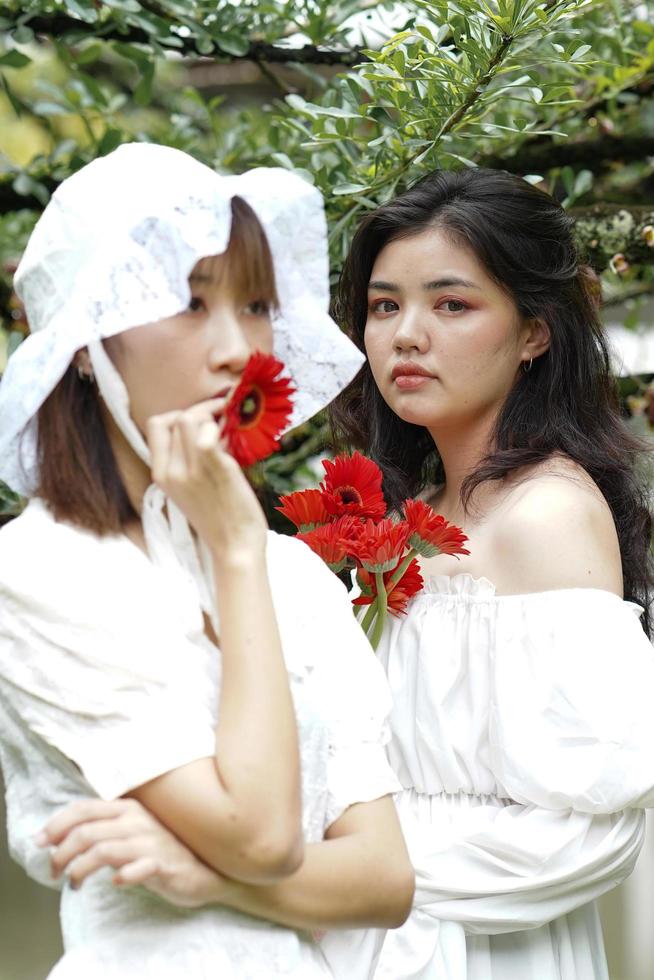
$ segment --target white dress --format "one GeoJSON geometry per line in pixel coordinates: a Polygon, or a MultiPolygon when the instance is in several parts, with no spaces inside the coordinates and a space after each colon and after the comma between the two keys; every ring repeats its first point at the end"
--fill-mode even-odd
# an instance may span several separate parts
{"type": "Polygon", "coordinates": [[[390,623],[377,651],[388,675],[393,697],[391,761],[404,789],[395,798],[418,879],[413,913],[400,930],[329,933],[322,944],[335,972],[352,977],[394,980],[607,980],[608,975],[594,899],[629,875],[643,842],[645,805],[654,805],[654,652],[639,623],[640,608],[599,589],[574,589],[505,597],[495,596],[492,583],[463,574],[432,578],[410,604],[407,615],[390,623]]]}
{"type": "MultiPolygon", "coordinates": [[[[124,535],[101,537],[54,520],[43,503],[33,500],[23,514],[0,531],[0,751],[6,786],[10,853],[36,880],[52,885],[47,852],[37,848],[32,838],[51,816],[71,801],[92,795],[110,800],[170,769],[213,755],[221,656],[205,635],[196,588],[179,566],[157,567],[124,535]]],[[[303,825],[307,841],[320,841],[326,828],[352,803],[374,799],[399,789],[384,750],[390,699],[384,675],[353,616],[345,589],[321,561],[299,541],[270,533],[267,552],[271,586],[298,719],[303,773],[303,825]]],[[[259,980],[269,977],[308,980],[332,977],[319,946],[308,935],[216,906],[192,911],[175,908],[142,888],[115,890],[109,869],[92,876],[78,892],[63,885],[61,915],[65,955],[49,976],[54,980],[259,980]]]]}

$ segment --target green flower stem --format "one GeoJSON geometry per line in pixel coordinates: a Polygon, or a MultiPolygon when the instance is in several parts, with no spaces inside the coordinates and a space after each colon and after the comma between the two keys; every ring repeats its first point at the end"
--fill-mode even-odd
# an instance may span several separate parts
{"type": "Polygon", "coordinates": [[[390,580],[386,589],[387,595],[391,593],[401,580],[408,568],[411,562],[419,553],[415,548],[412,548],[409,553],[400,565],[390,580]]]}
{"type": "Polygon", "coordinates": [[[370,640],[373,649],[376,650],[383,631],[387,613],[387,594],[383,579],[383,573],[378,571],[375,575],[377,590],[377,597],[376,604],[378,607],[378,612],[370,640]]]}
{"type": "Polygon", "coordinates": [[[368,607],[361,623],[361,626],[367,636],[368,631],[372,624],[378,611],[377,599],[374,599],[372,603],[368,607]]]}

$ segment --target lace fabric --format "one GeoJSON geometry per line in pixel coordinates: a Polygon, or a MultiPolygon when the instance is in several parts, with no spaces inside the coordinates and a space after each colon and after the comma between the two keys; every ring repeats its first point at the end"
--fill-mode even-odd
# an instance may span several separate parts
{"type": "Polygon", "coordinates": [[[273,324],[275,354],[284,362],[298,391],[289,428],[297,426],[328,404],[359,370],[364,357],[327,314],[329,297],[326,225],[321,194],[303,179],[281,168],[259,168],[239,176],[221,176],[181,151],[153,144],[127,144],[84,167],[58,188],[33,232],[15,278],[16,289],[25,306],[32,333],[9,360],[0,388],[0,478],[21,494],[30,496],[37,482],[35,415],[81,347],[131,328],[177,314],[186,308],[190,298],[188,275],[199,258],[224,252],[230,239],[232,197],[239,196],[251,206],[264,229],[271,251],[281,309],[273,324]]]}

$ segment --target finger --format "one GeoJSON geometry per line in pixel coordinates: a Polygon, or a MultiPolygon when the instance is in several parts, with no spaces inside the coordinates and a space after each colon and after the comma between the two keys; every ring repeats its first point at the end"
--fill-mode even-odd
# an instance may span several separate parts
{"type": "Polygon", "coordinates": [[[104,868],[110,867],[116,869],[135,860],[138,854],[139,843],[131,838],[124,840],[109,840],[99,842],[86,852],[75,859],[67,869],[67,876],[73,889],[81,887],[82,883],[92,874],[104,868]]]}
{"type": "Polygon", "coordinates": [[[188,476],[189,468],[182,441],[180,421],[179,418],[171,431],[170,449],[164,483],[169,481],[175,484],[183,483],[188,476]]]}
{"type": "Polygon", "coordinates": [[[178,413],[168,413],[164,415],[153,416],[146,421],[146,437],[151,456],[151,469],[153,480],[159,484],[166,474],[171,450],[172,430],[178,413]]]}
{"type": "Polygon", "coordinates": [[[157,859],[149,857],[142,857],[121,866],[117,871],[113,878],[113,884],[117,886],[144,885],[148,883],[151,879],[156,878],[161,874],[161,866],[157,859]]]}
{"type": "Polygon", "coordinates": [[[55,878],[65,871],[69,864],[101,842],[111,840],[124,839],[134,836],[141,828],[135,820],[122,818],[116,818],[108,820],[100,820],[80,824],[73,828],[57,847],[52,851],[50,858],[52,873],[55,878]]]}
{"type": "Polygon", "coordinates": [[[214,398],[203,402],[200,402],[187,409],[187,413],[201,421],[206,420],[215,419],[224,415],[225,409],[229,402],[229,398],[214,398]]]}
{"type": "Polygon", "coordinates": [[[220,439],[220,426],[213,421],[205,421],[199,427],[197,431],[197,449],[200,454],[206,454],[219,447],[220,439]]]}
{"type": "Polygon", "coordinates": [[[201,416],[196,413],[187,412],[182,415],[178,424],[181,440],[189,475],[198,476],[200,468],[200,456],[204,453],[203,444],[200,439],[200,435],[204,430],[204,443],[208,440],[207,430],[211,428],[218,429],[212,418],[201,416]]]}
{"type": "Polygon", "coordinates": [[[51,818],[37,837],[36,842],[40,846],[57,845],[66,837],[71,830],[79,824],[99,820],[104,820],[116,818],[130,811],[132,807],[132,801],[122,799],[111,801],[105,801],[97,799],[90,799],[76,802],[64,808],[51,818]]]}

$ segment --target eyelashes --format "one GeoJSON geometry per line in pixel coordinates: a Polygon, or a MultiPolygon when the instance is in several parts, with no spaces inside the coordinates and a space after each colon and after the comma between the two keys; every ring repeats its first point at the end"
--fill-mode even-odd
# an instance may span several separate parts
{"type": "MultiPolygon", "coordinates": [[[[271,310],[271,306],[269,302],[263,299],[258,299],[249,303],[243,307],[243,312],[252,316],[268,316],[271,310]]],[[[187,312],[194,313],[202,311],[206,311],[206,305],[204,299],[199,296],[192,296],[187,307],[187,312]]]]}
{"type": "Polygon", "coordinates": [[[393,310],[384,310],[380,308],[385,305],[389,305],[397,308],[397,304],[390,300],[377,300],[370,304],[369,308],[371,312],[381,312],[386,313],[393,312],[393,310]]]}
{"type": "Polygon", "coordinates": [[[266,316],[270,314],[270,305],[267,301],[260,299],[252,302],[245,307],[245,310],[252,315],[257,316],[266,316]]]}
{"type": "MultiPolygon", "coordinates": [[[[400,309],[395,301],[386,299],[381,299],[373,301],[369,305],[369,311],[373,313],[390,314],[400,309]],[[391,309],[383,309],[384,306],[391,307],[391,309]]],[[[444,307],[452,305],[457,309],[447,309],[443,312],[454,314],[463,312],[472,308],[463,301],[458,299],[445,299],[440,301],[436,309],[440,310],[444,307]]]]}

